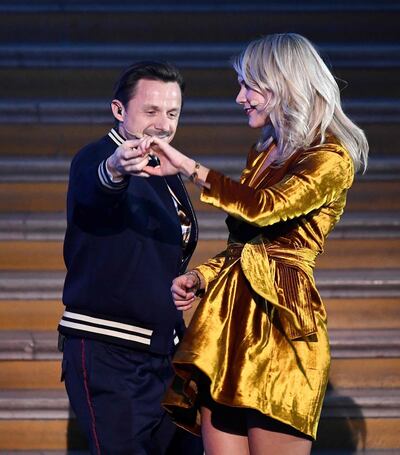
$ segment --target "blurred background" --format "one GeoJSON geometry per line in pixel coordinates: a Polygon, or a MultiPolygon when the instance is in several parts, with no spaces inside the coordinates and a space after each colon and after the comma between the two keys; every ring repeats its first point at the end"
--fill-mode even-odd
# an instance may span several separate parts
{"type": "MultiPolygon", "coordinates": [[[[368,173],[357,177],[348,199],[347,212],[327,242],[325,253],[318,259],[316,278],[328,309],[333,361],[319,434],[313,453],[322,455],[377,454],[400,454],[400,25],[400,2],[359,0],[330,2],[322,0],[245,1],[117,1],[105,0],[61,1],[0,0],[0,454],[82,454],[87,449],[72,416],[60,377],[60,356],[56,348],[56,328],[63,308],[60,300],[64,274],[62,244],[65,227],[65,199],[70,159],[80,147],[106,134],[114,122],[109,107],[113,85],[123,68],[139,59],[160,59],[175,62],[187,81],[184,109],[174,144],[206,165],[238,178],[250,146],[259,134],[249,128],[242,110],[234,101],[239,87],[230,60],[252,39],[274,32],[298,32],[313,41],[338,80],[346,113],[366,131],[371,150],[368,173]]],[[[200,222],[200,242],[192,262],[192,266],[222,250],[227,236],[223,214],[199,202],[197,190],[188,184],[200,222]]]]}

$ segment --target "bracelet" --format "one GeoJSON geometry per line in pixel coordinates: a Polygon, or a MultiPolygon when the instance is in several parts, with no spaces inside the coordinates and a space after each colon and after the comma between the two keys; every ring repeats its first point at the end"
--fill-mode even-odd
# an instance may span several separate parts
{"type": "Polygon", "coordinates": [[[197,280],[197,282],[195,286],[193,286],[197,288],[195,294],[196,297],[203,297],[205,291],[206,290],[201,288],[202,282],[199,273],[195,270],[191,270],[187,272],[186,273],[186,274],[195,275],[197,280]]]}
{"type": "Polygon", "coordinates": [[[193,173],[189,176],[189,180],[193,183],[196,184],[198,179],[198,172],[200,168],[200,163],[196,162],[195,161],[195,165],[193,173]]]}
{"type": "Polygon", "coordinates": [[[191,275],[195,277],[196,281],[195,285],[192,287],[196,287],[196,291],[197,290],[199,289],[201,284],[201,280],[198,274],[193,270],[191,270],[187,272],[186,271],[185,275],[191,275]]]}
{"type": "Polygon", "coordinates": [[[195,165],[194,172],[189,176],[189,180],[193,183],[207,189],[210,189],[211,185],[207,182],[200,179],[199,180],[198,174],[199,168],[200,170],[200,163],[196,162],[195,161],[195,165]]]}

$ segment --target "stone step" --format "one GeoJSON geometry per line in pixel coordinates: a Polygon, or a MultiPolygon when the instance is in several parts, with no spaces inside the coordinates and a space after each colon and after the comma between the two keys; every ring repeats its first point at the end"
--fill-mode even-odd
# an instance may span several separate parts
{"type": "Polygon", "coordinates": [[[40,332],[24,331],[0,331],[0,359],[3,360],[58,360],[61,358],[61,354],[57,349],[57,327],[54,327],[53,331],[40,332]]]}
{"type": "MultiPolygon", "coordinates": [[[[57,212],[53,213],[26,213],[4,214],[0,214],[0,240],[45,240],[50,241],[59,240],[63,240],[66,227],[66,216],[64,212],[57,212]]],[[[220,230],[223,230],[221,225],[220,230]]]]}
{"type": "MultiPolygon", "coordinates": [[[[337,358],[334,351],[329,377],[330,383],[334,388],[341,388],[345,387],[365,389],[370,388],[375,388],[388,389],[400,387],[400,359],[398,358],[337,358]]],[[[64,387],[60,381],[61,369],[61,364],[59,359],[55,360],[0,360],[1,369],[0,374],[0,388],[4,390],[17,389],[22,390],[33,389],[37,390],[48,389],[56,390],[64,387]]]]}
{"type": "MultiPolygon", "coordinates": [[[[42,156],[64,158],[72,155],[84,145],[106,135],[112,122],[107,126],[101,124],[89,123],[62,124],[34,123],[27,122],[22,124],[0,124],[0,134],[2,138],[2,145],[0,149],[0,156],[42,156]]],[[[243,123],[239,125],[211,124],[180,124],[173,145],[189,154],[197,155],[240,156],[244,160],[251,145],[257,141],[259,131],[249,128],[243,117],[243,123]]],[[[372,157],[389,156],[400,156],[400,137],[396,123],[382,123],[361,125],[366,130],[372,157]]]]}
{"type": "Polygon", "coordinates": [[[329,418],[340,417],[344,416],[349,417],[357,417],[361,415],[364,417],[396,417],[400,417],[400,389],[389,389],[385,390],[377,389],[373,390],[353,389],[346,389],[330,390],[328,389],[324,403],[324,407],[322,411],[322,416],[329,418]]]}
{"type": "MultiPolygon", "coordinates": [[[[45,331],[54,330],[57,326],[64,308],[59,299],[51,300],[27,300],[0,300],[0,330],[24,330],[45,331]]],[[[386,318],[388,323],[391,321],[393,329],[398,327],[393,327],[396,319],[393,315],[393,310],[390,309],[395,305],[393,302],[388,304],[390,314],[392,314],[392,318],[386,318]]]]}
{"type": "MultiPolygon", "coordinates": [[[[396,359],[400,357],[400,330],[396,329],[355,330],[345,329],[330,329],[329,334],[331,342],[331,350],[332,358],[337,359],[396,359]]],[[[27,331],[12,331],[0,330],[0,360],[52,360],[60,358],[60,354],[57,349],[57,333],[55,327],[53,331],[41,331],[37,332],[27,331]]]]}
{"type": "Polygon", "coordinates": [[[347,417],[345,414],[337,418],[321,419],[318,431],[317,441],[314,445],[313,455],[315,450],[324,448],[332,450],[332,448],[336,449],[333,453],[339,454],[342,449],[348,449],[350,454],[369,453],[367,449],[392,449],[397,455],[400,451],[400,445],[398,439],[398,433],[400,426],[400,422],[396,419],[388,418],[378,419],[368,418],[362,415],[362,409],[358,408],[359,414],[359,418],[347,417]]]}
{"type": "MultiPolygon", "coordinates": [[[[330,330],[332,361],[330,373],[330,385],[335,388],[374,388],[391,389],[400,387],[400,330],[330,330]]],[[[59,389],[64,387],[60,381],[60,361],[61,355],[57,350],[57,334],[55,329],[51,332],[7,331],[0,331],[0,389],[59,389]]]]}
{"type": "MultiPolygon", "coordinates": [[[[312,451],[312,455],[355,455],[359,454],[370,455],[399,455],[397,436],[399,427],[398,419],[339,419],[322,420],[319,427],[319,440],[312,451]],[[387,449],[388,446],[395,449],[387,449]],[[325,449],[320,447],[330,447],[325,449]]],[[[89,455],[89,452],[85,452],[86,442],[77,428],[75,420],[67,421],[47,421],[15,420],[7,422],[1,422],[2,447],[11,449],[0,452],[5,454],[40,455],[64,454],[73,455],[89,455]],[[35,452],[31,452],[33,448],[37,448],[35,452]],[[12,452],[19,447],[18,452],[12,452]],[[71,450],[71,446],[76,450],[71,450]]]]}
{"type": "Polygon", "coordinates": [[[82,455],[87,447],[87,443],[85,438],[82,434],[77,425],[75,418],[70,419],[42,420],[23,419],[13,420],[0,420],[0,450],[3,450],[7,455],[12,451],[16,450],[17,452],[34,450],[47,455],[49,450],[63,451],[70,455],[70,449],[77,450],[74,455],[82,455]]]}
{"type": "Polygon", "coordinates": [[[330,329],[329,333],[331,341],[332,358],[350,359],[359,358],[395,358],[400,357],[400,331],[387,329],[377,330],[362,330],[330,329]]]}
{"type": "Polygon", "coordinates": [[[380,270],[376,269],[353,269],[351,270],[316,270],[315,275],[319,291],[324,298],[379,298],[390,298],[397,297],[398,290],[400,290],[400,275],[399,270],[395,269],[380,270]]]}
{"type": "Polygon", "coordinates": [[[32,183],[28,184],[8,183],[0,183],[0,212],[9,212],[13,210],[17,212],[55,212],[64,210],[66,203],[66,191],[67,187],[66,183],[32,183]]]}
{"type": "MultiPolygon", "coordinates": [[[[116,69],[80,68],[34,68],[22,66],[18,68],[0,68],[0,77],[4,84],[0,88],[1,99],[30,100],[40,99],[45,100],[81,99],[83,97],[90,99],[96,99],[112,95],[112,88],[123,67],[136,60],[132,58],[116,69]]],[[[400,77],[400,69],[395,62],[395,67],[363,68],[332,67],[342,93],[342,97],[347,99],[368,97],[391,98],[399,94],[397,83],[400,77]],[[385,80],[385,84],[380,84],[381,80],[385,80]]],[[[230,98],[234,99],[238,91],[237,76],[233,69],[229,68],[189,69],[180,67],[186,82],[185,96],[193,99],[212,98],[230,98]]]]}
{"type": "MultiPolygon", "coordinates": [[[[323,298],[328,312],[329,328],[334,329],[368,330],[381,329],[400,329],[400,297],[394,298],[323,298]]],[[[21,299],[17,300],[0,300],[0,330],[23,330],[46,331],[53,330],[57,327],[63,308],[60,299],[48,300],[21,299]]],[[[191,311],[184,314],[185,320],[189,322],[193,312],[191,311]]]]}
{"type": "Polygon", "coordinates": [[[400,12],[397,5],[387,1],[382,7],[372,6],[372,2],[359,3],[355,6],[341,4],[329,7],[321,1],[310,5],[281,4],[277,2],[264,4],[257,3],[251,7],[244,2],[217,7],[213,5],[178,6],[170,3],[160,9],[160,2],[150,5],[115,4],[110,2],[97,7],[82,5],[34,8],[10,8],[0,19],[0,41],[5,43],[20,42],[40,43],[49,41],[56,42],[83,43],[103,42],[106,36],[109,43],[134,42],[159,42],[163,40],[173,43],[181,41],[192,42],[219,42],[229,40],[247,41],[263,34],[289,30],[304,34],[314,41],[359,42],[395,42],[397,37],[397,26],[399,22],[400,12]],[[377,27],[371,34],[370,23],[385,24],[385,27],[377,27]]]}
{"type": "MultiPolygon", "coordinates": [[[[399,426],[399,419],[365,419],[361,417],[352,419],[340,418],[322,420],[319,427],[319,441],[313,450],[311,455],[390,455],[399,454],[398,434],[399,426]]],[[[8,449],[0,453],[30,455],[50,455],[54,454],[83,455],[90,455],[83,451],[86,446],[86,442],[77,428],[75,420],[49,421],[15,420],[1,422],[0,434],[2,443],[0,448],[8,449]],[[18,448],[18,452],[12,452],[18,448]],[[37,450],[32,453],[33,448],[37,450]]]]}
{"type": "MultiPolygon", "coordinates": [[[[63,284],[65,276],[65,272],[56,272],[51,272],[0,272],[0,300],[60,300],[62,293],[63,284]]],[[[400,293],[400,285],[399,287],[399,295],[400,293]]]]}
{"type": "MultiPolygon", "coordinates": [[[[400,328],[400,298],[356,298],[344,297],[342,298],[324,298],[324,302],[327,307],[329,327],[333,329],[383,329],[388,328],[396,329],[400,328]]],[[[52,326],[47,328],[54,328],[54,323],[52,326]]]]}
{"type": "MultiPolygon", "coordinates": [[[[51,124],[60,123],[102,123],[109,124],[113,122],[108,100],[99,99],[61,100],[24,100],[8,99],[0,102],[0,122],[4,124],[8,123],[12,124],[37,123],[47,123],[51,124]]],[[[243,111],[232,99],[196,99],[192,98],[186,100],[181,119],[182,124],[245,124],[245,117],[243,111]]],[[[354,98],[344,100],[343,105],[346,112],[355,122],[365,124],[400,123],[400,98],[354,98]]]]}
{"type": "MultiPolygon", "coordinates": [[[[362,447],[368,449],[399,448],[397,432],[400,422],[400,396],[399,389],[389,390],[360,390],[345,389],[337,391],[328,391],[321,421],[316,448],[350,448],[362,447]]],[[[0,393],[0,450],[45,450],[52,449],[65,450],[68,430],[69,430],[69,443],[76,449],[85,447],[82,439],[78,440],[78,434],[75,420],[69,408],[67,398],[64,391],[38,391],[4,391],[0,393]]]]}
{"type": "MultiPolygon", "coordinates": [[[[386,269],[400,267],[400,237],[396,238],[380,238],[371,240],[370,238],[352,239],[354,238],[331,239],[326,243],[324,253],[316,259],[317,269],[350,269],[356,267],[368,269],[374,268],[379,269],[386,269]]],[[[0,242],[0,270],[35,270],[39,271],[64,270],[63,253],[63,243],[59,241],[23,240],[6,240],[0,242]]],[[[196,250],[191,261],[192,264],[202,263],[219,252],[226,248],[226,240],[203,239],[198,242],[196,250]]]]}
{"type": "MultiPolygon", "coordinates": [[[[68,180],[68,175],[71,159],[71,157],[45,157],[41,156],[21,155],[17,157],[9,155],[0,156],[0,182],[64,182],[68,180]]],[[[364,175],[358,174],[355,181],[363,181],[367,180],[380,181],[388,181],[395,180],[400,182],[400,156],[396,157],[392,156],[384,156],[381,154],[377,154],[369,158],[367,171],[364,175]]],[[[192,155],[193,159],[200,162],[206,166],[224,173],[234,179],[238,180],[242,171],[246,164],[246,157],[234,155],[217,155],[192,155]]]]}
{"type": "Polygon", "coordinates": [[[0,390],[10,390],[14,389],[23,390],[42,390],[46,389],[57,390],[64,389],[64,384],[60,381],[61,371],[61,363],[59,359],[57,360],[36,360],[32,361],[12,360],[10,361],[6,360],[0,362],[1,367],[0,378],[0,390]]]}
{"type": "MultiPolygon", "coordinates": [[[[0,99],[38,99],[45,100],[58,99],[101,98],[109,94],[122,69],[137,60],[151,57],[172,61],[179,66],[186,81],[185,96],[191,98],[233,98],[238,91],[237,76],[231,65],[232,57],[239,54],[244,47],[245,43],[188,44],[184,43],[170,44],[161,43],[151,44],[86,45],[46,44],[41,45],[19,44],[0,45],[0,77],[3,83],[0,89],[0,99]]],[[[395,97],[398,92],[397,82],[400,77],[400,45],[341,45],[323,43],[318,48],[334,74],[345,98],[381,97],[386,98],[395,97]]]]}
{"type": "MultiPolygon", "coordinates": [[[[39,182],[13,183],[0,183],[0,213],[31,212],[42,213],[59,212],[65,211],[67,182],[53,182],[45,183],[39,182]]],[[[356,180],[349,193],[346,208],[347,212],[361,211],[370,212],[396,212],[400,211],[399,186],[399,182],[394,180],[390,181],[380,180],[370,180],[362,178],[356,180]]],[[[216,212],[218,209],[199,201],[199,189],[190,183],[187,183],[187,188],[196,211],[216,212]]]]}
{"type": "MultiPolygon", "coordinates": [[[[326,269],[324,270],[316,270],[315,275],[317,284],[322,297],[326,299],[369,298],[391,299],[400,297],[400,274],[399,269],[361,269],[339,270],[326,269]]],[[[61,271],[47,271],[43,272],[33,271],[0,271],[0,300],[60,300],[65,273],[61,271]]]]}
{"type": "MultiPolygon", "coordinates": [[[[63,240],[66,227],[66,216],[64,212],[36,213],[0,213],[0,241],[11,240],[39,240],[46,241],[63,240]]],[[[369,212],[345,212],[341,219],[329,237],[329,242],[333,239],[396,239],[400,237],[400,212],[380,212],[378,216],[373,217],[369,212]]],[[[227,236],[227,228],[225,222],[226,214],[221,211],[198,211],[199,236],[200,240],[225,240],[227,236]]]]}
{"type": "MultiPolygon", "coordinates": [[[[357,388],[361,389],[374,388],[387,389],[400,387],[400,358],[367,358],[360,356],[360,358],[340,358],[335,356],[335,349],[333,349],[333,355],[329,375],[329,384],[335,388],[357,388]]],[[[56,370],[58,376],[59,380],[60,370],[59,364],[56,370]]],[[[14,375],[16,378],[20,377],[18,370],[14,375]]],[[[31,375],[31,370],[27,370],[27,374],[31,375]]]]}
{"type": "MultiPolygon", "coordinates": [[[[100,138],[108,133],[112,124],[106,125],[91,123],[59,124],[31,123],[27,122],[23,124],[0,124],[0,132],[2,139],[2,145],[0,149],[0,156],[43,156],[64,158],[69,157],[86,144],[100,138]]],[[[243,125],[200,125],[180,124],[173,144],[188,153],[202,155],[209,154],[228,155],[226,156],[241,155],[244,160],[251,145],[256,142],[259,132],[247,127],[243,117],[243,125]]],[[[376,149],[383,155],[393,155],[396,147],[396,131],[392,131],[391,126],[388,124],[383,127],[387,135],[392,135],[390,143],[382,144],[378,141],[388,136],[380,134],[375,134],[377,144],[376,149]]],[[[396,149],[400,152],[400,140],[396,149]]]]}
{"type": "MultiPolygon", "coordinates": [[[[91,68],[99,69],[114,68],[119,70],[134,61],[146,59],[150,54],[154,59],[172,61],[181,68],[190,69],[197,69],[232,68],[231,61],[232,56],[240,54],[247,43],[234,41],[222,43],[208,43],[202,42],[195,44],[189,42],[167,43],[164,40],[158,43],[139,43],[135,42],[115,44],[74,44],[64,43],[60,44],[47,42],[39,44],[25,43],[18,42],[0,45],[0,68],[28,69],[33,68],[55,68],[59,71],[63,68],[72,68],[76,69],[91,68]]],[[[366,46],[362,43],[338,43],[334,41],[328,44],[325,40],[320,43],[315,43],[322,56],[326,57],[334,68],[356,68],[360,69],[375,68],[385,68],[394,69],[400,67],[400,46],[394,43],[384,44],[371,44],[366,46]]]]}
{"type": "MultiPolygon", "coordinates": [[[[400,389],[344,389],[328,390],[326,396],[322,413],[322,418],[335,418],[339,417],[356,418],[360,416],[361,409],[363,418],[391,418],[400,419],[400,389]]],[[[23,419],[38,420],[61,420],[68,419],[71,415],[68,398],[64,390],[50,390],[0,390],[0,421],[8,419],[13,420],[23,419]]]]}

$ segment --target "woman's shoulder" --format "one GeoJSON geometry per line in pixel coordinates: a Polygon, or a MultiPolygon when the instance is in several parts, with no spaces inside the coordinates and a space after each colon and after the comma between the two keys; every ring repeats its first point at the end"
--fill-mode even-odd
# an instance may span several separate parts
{"type": "Polygon", "coordinates": [[[334,135],[327,134],[324,141],[320,143],[320,140],[316,140],[311,146],[304,149],[304,153],[317,152],[331,152],[345,155],[349,155],[346,149],[334,135]]]}
{"type": "Polygon", "coordinates": [[[354,177],[354,163],[349,153],[343,145],[333,136],[327,136],[324,142],[313,145],[300,151],[293,161],[289,169],[289,173],[309,175],[319,178],[324,175],[340,176],[340,180],[345,182],[346,187],[350,187],[354,177]]]}
{"type": "Polygon", "coordinates": [[[317,141],[310,146],[299,151],[296,162],[302,161],[308,157],[315,157],[315,159],[328,160],[336,161],[338,160],[342,161],[343,160],[348,163],[353,163],[352,159],[348,151],[340,142],[335,136],[331,135],[326,135],[325,140],[322,142],[317,141]]]}

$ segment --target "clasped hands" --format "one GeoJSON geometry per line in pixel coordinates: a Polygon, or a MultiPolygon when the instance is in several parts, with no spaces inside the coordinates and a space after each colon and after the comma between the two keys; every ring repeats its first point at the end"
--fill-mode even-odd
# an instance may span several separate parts
{"type": "Polygon", "coordinates": [[[187,169],[193,168],[195,164],[194,160],[187,157],[171,146],[165,140],[152,136],[145,136],[139,139],[135,139],[127,140],[115,150],[115,152],[107,159],[107,169],[115,179],[121,178],[125,175],[133,175],[142,177],[174,175],[187,169]],[[160,161],[160,165],[156,167],[148,166],[150,155],[156,155],[160,161]]]}
{"type": "Polygon", "coordinates": [[[171,291],[175,306],[179,310],[184,311],[189,310],[192,306],[195,300],[197,292],[204,289],[204,277],[197,271],[189,271],[184,274],[179,276],[174,279],[172,284],[171,291]]]}

